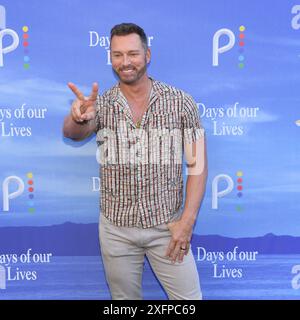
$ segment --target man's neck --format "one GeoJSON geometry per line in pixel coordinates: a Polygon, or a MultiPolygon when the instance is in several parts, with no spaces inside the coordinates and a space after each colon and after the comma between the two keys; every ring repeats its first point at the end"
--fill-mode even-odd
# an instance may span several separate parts
{"type": "Polygon", "coordinates": [[[120,88],[123,94],[129,99],[136,100],[143,99],[145,95],[149,95],[149,90],[151,90],[151,80],[146,74],[136,83],[132,84],[128,84],[121,82],[120,83],[120,88]]]}

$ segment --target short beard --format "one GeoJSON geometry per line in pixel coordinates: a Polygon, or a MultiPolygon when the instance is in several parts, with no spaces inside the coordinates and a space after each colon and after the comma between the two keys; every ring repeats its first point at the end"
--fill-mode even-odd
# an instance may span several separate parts
{"type": "Polygon", "coordinates": [[[113,70],[115,74],[118,78],[121,81],[126,84],[134,84],[136,82],[146,73],[147,69],[147,62],[145,57],[145,63],[143,67],[138,72],[135,78],[129,80],[123,79],[121,77],[117,71],[113,68],[113,70]]]}

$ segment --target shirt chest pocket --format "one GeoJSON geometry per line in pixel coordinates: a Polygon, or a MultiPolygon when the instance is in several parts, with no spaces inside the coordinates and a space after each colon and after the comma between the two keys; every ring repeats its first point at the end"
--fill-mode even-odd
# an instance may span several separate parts
{"type": "Polygon", "coordinates": [[[153,112],[150,117],[150,125],[152,128],[161,129],[170,129],[168,130],[177,129],[181,129],[181,122],[179,114],[175,112],[169,113],[163,113],[153,112]]]}

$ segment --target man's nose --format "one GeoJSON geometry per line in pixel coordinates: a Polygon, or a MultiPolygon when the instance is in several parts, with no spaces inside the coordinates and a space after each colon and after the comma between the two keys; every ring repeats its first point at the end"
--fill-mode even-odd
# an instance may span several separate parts
{"type": "Polygon", "coordinates": [[[128,55],[124,54],[123,59],[123,65],[126,66],[130,64],[130,59],[128,55]]]}

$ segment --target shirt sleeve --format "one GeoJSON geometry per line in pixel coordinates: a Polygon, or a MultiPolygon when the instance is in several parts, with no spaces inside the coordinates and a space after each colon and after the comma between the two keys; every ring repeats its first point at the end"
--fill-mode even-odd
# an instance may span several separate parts
{"type": "Polygon", "coordinates": [[[199,110],[197,105],[191,96],[187,94],[184,95],[183,112],[183,135],[184,141],[190,144],[194,142],[204,136],[205,131],[202,125],[200,118],[199,110]]]}

